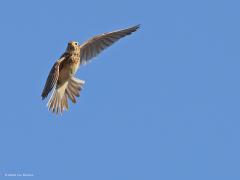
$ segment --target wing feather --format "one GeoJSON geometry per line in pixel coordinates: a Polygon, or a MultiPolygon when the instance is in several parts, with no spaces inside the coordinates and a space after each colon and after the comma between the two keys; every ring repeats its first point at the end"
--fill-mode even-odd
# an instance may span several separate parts
{"type": "Polygon", "coordinates": [[[80,60],[81,64],[85,64],[86,63],[91,59],[95,57],[105,49],[110,46],[117,41],[122,38],[126,36],[126,35],[130,35],[131,33],[136,31],[140,26],[141,25],[138,25],[133,27],[125,29],[107,33],[105,33],[101,35],[96,36],[87,41],[82,45],[80,47],[80,60]]]}
{"type": "Polygon", "coordinates": [[[53,66],[49,74],[45,84],[44,88],[42,92],[42,99],[45,99],[47,97],[49,93],[53,88],[57,82],[59,75],[59,67],[61,63],[65,58],[66,57],[63,57],[57,61],[53,66]]]}

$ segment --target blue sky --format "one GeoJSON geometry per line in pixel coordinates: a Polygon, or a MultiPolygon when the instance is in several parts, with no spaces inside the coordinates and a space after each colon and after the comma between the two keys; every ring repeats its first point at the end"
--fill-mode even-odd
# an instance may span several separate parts
{"type": "Polygon", "coordinates": [[[159,1],[130,1],[126,0],[116,1],[73,1],[0,1],[0,10],[1,85],[0,156],[0,179],[5,179],[4,173],[31,173],[35,176],[28,179],[78,179],[93,180],[97,179],[110,180],[156,179],[173,180],[180,179],[187,180],[240,179],[240,142],[240,110],[240,48],[239,1],[216,1],[212,0],[192,1],[183,0],[159,1]],[[47,111],[46,105],[47,101],[42,101],[40,95],[46,79],[52,65],[65,49],[68,41],[75,40],[82,42],[95,35],[141,23],[141,30],[121,40],[98,56],[95,60],[78,70],[77,77],[86,81],[83,91],[76,105],[70,105],[70,110],[62,116],[56,116],[47,111]]]}

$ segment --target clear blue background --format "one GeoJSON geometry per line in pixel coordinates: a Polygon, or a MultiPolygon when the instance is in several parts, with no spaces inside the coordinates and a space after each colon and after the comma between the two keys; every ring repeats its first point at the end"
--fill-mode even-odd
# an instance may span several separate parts
{"type": "Polygon", "coordinates": [[[105,1],[94,0],[84,1],[53,1],[1,1],[0,8],[1,89],[0,120],[0,179],[4,179],[4,173],[32,173],[36,179],[133,180],[161,179],[168,180],[205,180],[240,179],[240,76],[240,20],[239,1],[219,1],[209,0],[193,1],[187,0],[153,1],[127,0],[115,1],[111,0],[105,1]],[[65,49],[68,41],[75,40],[82,42],[95,35],[141,23],[141,30],[123,39],[105,51],[89,64],[81,68],[77,76],[87,82],[76,105],[70,105],[70,110],[62,116],[56,116],[47,111],[46,105],[47,101],[42,101],[40,95],[48,74],[53,64],[65,49]]]}

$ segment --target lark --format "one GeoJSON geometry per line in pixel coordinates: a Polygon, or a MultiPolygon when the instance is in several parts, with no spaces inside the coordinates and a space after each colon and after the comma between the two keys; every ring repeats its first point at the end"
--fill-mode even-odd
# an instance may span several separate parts
{"type": "Polygon", "coordinates": [[[45,99],[52,90],[53,90],[52,94],[49,100],[47,105],[49,110],[54,113],[58,114],[58,113],[62,114],[64,110],[69,110],[68,99],[69,99],[74,103],[76,103],[76,98],[80,96],[80,92],[83,88],[85,81],[79,79],[75,77],[75,75],[80,66],[89,62],[93,58],[95,57],[105,49],[120,39],[136,31],[139,27],[141,26],[137,25],[132,27],[124,29],[106,33],[101,34],[94,37],[90,39],[84,43],[80,45],[77,41],[72,41],[68,42],[67,48],[60,58],[56,61],[51,70],[46,81],[44,88],[42,92],[42,99],[45,99]]]}

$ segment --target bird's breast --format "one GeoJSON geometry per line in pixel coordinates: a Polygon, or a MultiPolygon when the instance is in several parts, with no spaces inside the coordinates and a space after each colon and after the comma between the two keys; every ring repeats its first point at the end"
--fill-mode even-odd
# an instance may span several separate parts
{"type": "Polygon", "coordinates": [[[66,63],[60,71],[59,73],[58,84],[61,84],[67,81],[73,76],[74,76],[77,71],[79,67],[80,62],[78,61],[71,61],[67,63],[66,63]]]}

